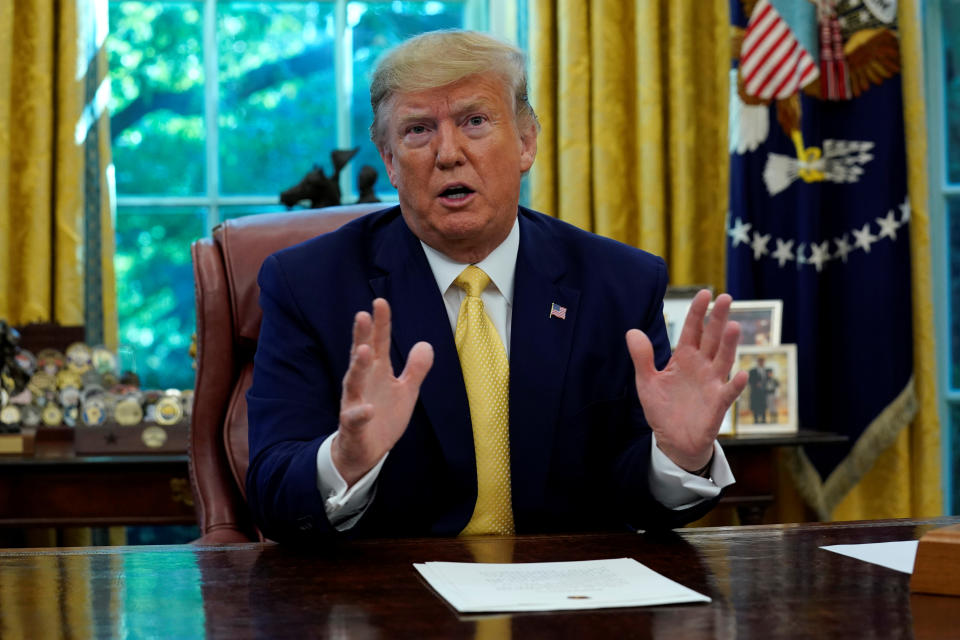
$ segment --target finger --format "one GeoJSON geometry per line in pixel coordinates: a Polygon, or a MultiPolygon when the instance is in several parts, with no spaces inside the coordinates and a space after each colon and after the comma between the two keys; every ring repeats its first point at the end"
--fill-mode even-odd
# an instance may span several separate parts
{"type": "Polygon", "coordinates": [[[367,402],[363,404],[356,405],[343,409],[340,413],[340,426],[349,429],[356,429],[362,427],[373,417],[373,406],[367,402]]]}
{"type": "Polygon", "coordinates": [[[690,346],[694,348],[699,348],[704,327],[704,319],[711,297],[709,290],[703,289],[696,294],[687,313],[681,333],[677,344],[677,348],[684,346],[690,346]]]}
{"type": "Polygon", "coordinates": [[[714,360],[714,366],[717,373],[725,377],[729,374],[735,359],[740,335],[740,325],[736,322],[728,322],[725,328],[719,349],[714,360]]]}
{"type": "Polygon", "coordinates": [[[412,385],[413,389],[419,389],[426,375],[432,366],[434,358],[434,352],[432,347],[429,343],[420,341],[412,347],[408,356],[407,362],[399,378],[401,382],[412,385]]]}
{"type": "Polygon", "coordinates": [[[748,373],[745,371],[739,371],[733,378],[722,386],[720,391],[721,397],[725,410],[731,406],[744,390],[748,381],[748,373]]]}
{"type": "Polygon", "coordinates": [[[360,310],[355,316],[353,328],[353,340],[350,353],[351,359],[355,356],[356,348],[361,344],[369,344],[372,333],[372,319],[369,313],[360,310]]]}
{"type": "Polygon", "coordinates": [[[631,329],[626,334],[627,347],[634,365],[636,380],[638,385],[644,385],[651,381],[653,377],[657,373],[654,362],[654,353],[652,345],[645,333],[637,329],[631,329]]]}
{"type": "Polygon", "coordinates": [[[373,333],[372,344],[374,352],[374,357],[377,359],[389,357],[389,353],[391,336],[391,311],[388,302],[382,298],[378,298],[373,301],[373,333]]]}
{"type": "Polygon", "coordinates": [[[343,404],[357,403],[363,400],[368,375],[371,368],[372,358],[372,352],[370,346],[366,344],[361,344],[356,348],[343,380],[343,404]]]}
{"type": "Polygon", "coordinates": [[[717,297],[710,314],[706,321],[703,336],[701,342],[701,350],[706,357],[712,360],[716,355],[723,335],[726,327],[729,314],[729,310],[732,299],[728,294],[722,294],[717,297]]]}

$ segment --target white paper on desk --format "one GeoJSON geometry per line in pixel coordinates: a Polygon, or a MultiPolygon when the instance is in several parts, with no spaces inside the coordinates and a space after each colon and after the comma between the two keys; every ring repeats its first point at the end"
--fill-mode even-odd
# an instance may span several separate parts
{"type": "Polygon", "coordinates": [[[820,547],[823,549],[906,573],[912,574],[918,543],[917,539],[909,541],[903,541],[876,543],[833,545],[820,547]]]}
{"type": "Polygon", "coordinates": [[[588,561],[508,564],[432,562],[413,565],[431,586],[459,612],[466,613],[512,611],[540,611],[642,606],[694,602],[711,602],[709,598],[662,576],[631,558],[588,561]]]}

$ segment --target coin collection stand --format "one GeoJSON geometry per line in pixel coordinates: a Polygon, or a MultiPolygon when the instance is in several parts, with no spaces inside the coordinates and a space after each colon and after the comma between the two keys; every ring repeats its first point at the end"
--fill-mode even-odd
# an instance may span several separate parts
{"type": "MultiPolygon", "coordinates": [[[[16,391],[7,379],[0,386],[0,430],[4,434],[35,434],[37,443],[71,433],[77,454],[155,452],[182,452],[186,450],[186,441],[192,405],[192,391],[168,390],[141,390],[136,374],[118,371],[116,354],[104,347],[75,342],[63,352],[53,349],[44,349],[35,353],[21,349],[15,355],[17,365],[30,377],[26,387],[16,391]]],[[[26,447],[11,447],[10,453],[29,453],[26,447]]]]}

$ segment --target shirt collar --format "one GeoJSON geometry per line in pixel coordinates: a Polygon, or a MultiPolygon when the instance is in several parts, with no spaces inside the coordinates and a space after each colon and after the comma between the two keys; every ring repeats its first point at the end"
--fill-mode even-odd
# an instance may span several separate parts
{"type": "MultiPolygon", "coordinates": [[[[486,273],[508,303],[512,303],[515,269],[519,246],[519,223],[517,218],[508,236],[483,260],[475,265],[486,273]]],[[[444,254],[420,241],[441,293],[445,293],[468,264],[456,262],[444,254]]]]}

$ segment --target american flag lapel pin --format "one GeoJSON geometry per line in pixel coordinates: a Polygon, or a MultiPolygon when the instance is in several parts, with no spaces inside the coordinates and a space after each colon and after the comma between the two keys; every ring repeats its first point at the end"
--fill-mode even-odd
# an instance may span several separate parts
{"type": "Polygon", "coordinates": [[[552,302],[548,318],[553,318],[566,319],[567,308],[558,304],[554,302],[552,302]]]}

